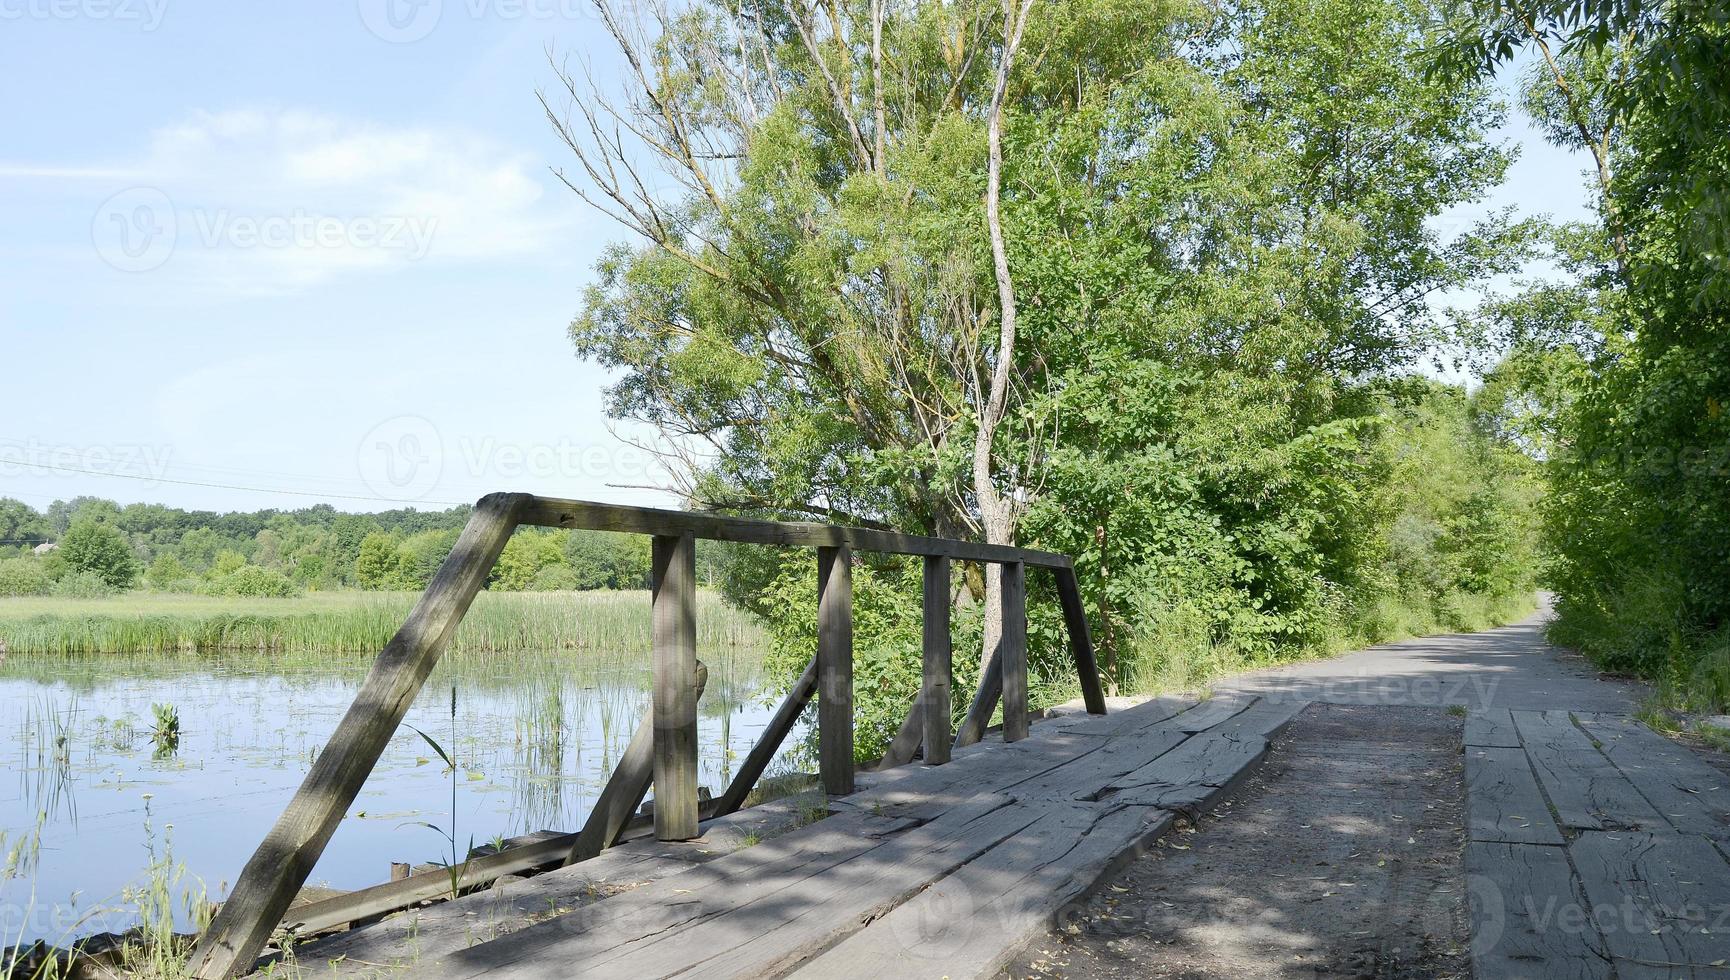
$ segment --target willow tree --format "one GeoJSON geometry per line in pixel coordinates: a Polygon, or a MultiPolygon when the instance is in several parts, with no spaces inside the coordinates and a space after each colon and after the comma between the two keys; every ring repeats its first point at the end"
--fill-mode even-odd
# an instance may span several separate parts
{"type": "MultiPolygon", "coordinates": [[[[1290,557],[1266,542],[1298,534],[1312,553],[1359,526],[1307,512],[1286,530],[1236,534],[1234,529],[1350,479],[1275,471],[1281,459],[1324,457],[1350,467],[1363,448],[1316,430],[1364,410],[1351,387],[1414,360],[1438,329],[1430,297],[1505,267],[1510,237],[1502,226],[1439,234],[1430,220],[1498,179],[1507,157],[1485,134],[1498,117],[1493,95],[1476,81],[1426,77],[1411,61],[1434,11],[1418,0],[1258,0],[1206,5],[1177,0],[966,0],[941,4],[880,0],[701,0],[626,16],[602,0],[625,85],[566,68],[542,102],[575,157],[568,185],[636,236],[607,254],[571,333],[580,353],[624,373],[611,392],[611,411],[658,426],[681,456],[682,489],[703,504],[1012,542],[1028,537],[1081,554],[1083,582],[1111,645],[1122,596],[1161,569],[1220,558],[1222,567],[1257,570],[1290,557]],[[1166,511],[1159,453],[1190,469],[1209,551],[1163,542],[1139,517],[1166,511]],[[1171,393],[1184,407],[1126,404],[1171,393]]],[[[1281,575],[1309,582],[1357,559],[1303,560],[1281,575]]],[[[1287,601],[1255,595],[1258,572],[1232,572],[1244,608],[1287,601]]]]}

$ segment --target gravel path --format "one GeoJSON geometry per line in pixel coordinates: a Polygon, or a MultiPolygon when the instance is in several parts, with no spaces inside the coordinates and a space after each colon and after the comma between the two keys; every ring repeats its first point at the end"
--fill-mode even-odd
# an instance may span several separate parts
{"type": "Polygon", "coordinates": [[[1066,918],[1064,927],[1027,948],[1005,977],[1143,977],[1238,980],[1329,977],[1444,978],[1469,975],[1462,864],[1464,791],[1460,752],[1462,719],[1437,709],[1317,704],[1306,710],[1276,742],[1263,768],[1229,801],[1141,858],[1066,918]]]}

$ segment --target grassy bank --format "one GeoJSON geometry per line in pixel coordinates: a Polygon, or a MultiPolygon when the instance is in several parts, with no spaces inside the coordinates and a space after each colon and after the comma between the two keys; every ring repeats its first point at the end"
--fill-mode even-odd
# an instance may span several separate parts
{"type": "MultiPolygon", "coordinates": [[[[417,597],[415,593],[328,592],[281,600],[138,593],[98,599],[0,598],[0,637],[13,654],[153,653],[175,651],[341,652],[378,650],[401,625],[417,597]]],[[[588,591],[537,593],[483,592],[476,600],[452,642],[452,652],[510,652],[540,650],[649,650],[650,609],[647,591],[588,591]]],[[[751,616],[726,605],[716,594],[701,593],[698,605],[698,641],[701,648],[761,646],[764,638],[751,616]]]]}

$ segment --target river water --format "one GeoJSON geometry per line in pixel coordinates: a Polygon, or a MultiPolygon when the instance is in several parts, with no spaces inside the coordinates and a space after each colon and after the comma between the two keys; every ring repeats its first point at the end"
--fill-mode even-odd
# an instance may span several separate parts
{"type": "MultiPolygon", "coordinates": [[[[289,800],[357,690],[370,658],[333,656],[285,658],[168,656],[13,659],[0,665],[0,824],[9,870],[0,884],[0,946],[40,939],[59,942],[98,931],[122,931],[136,922],[139,890],[166,884],[180,928],[192,928],[187,898],[220,899],[289,800]],[[180,722],[178,741],[153,738],[153,705],[173,706],[180,722]]],[[[309,882],[347,891],[387,880],[390,863],[450,860],[453,824],[459,861],[470,845],[535,830],[576,830],[584,819],[648,704],[646,657],[552,653],[466,656],[439,665],[325,851],[309,882]],[[454,771],[412,725],[454,757],[454,771]]],[[[703,656],[711,675],[700,708],[700,782],[718,794],[773,713],[758,655],[739,651],[703,656]]]]}

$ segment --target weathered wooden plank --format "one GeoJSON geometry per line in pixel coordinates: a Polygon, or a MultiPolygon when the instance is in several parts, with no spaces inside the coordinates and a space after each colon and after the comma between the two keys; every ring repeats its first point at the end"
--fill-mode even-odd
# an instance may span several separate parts
{"type": "Polygon", "coordinates": [[[652,696],[654,728],[654,819],[657,837],[664,841],[686,840],[698,835],[696,637],[695,537],[688,534],[654,536],[652,546],[652,605],[653,615],[652,696]]]}
{"type": "Polygon", "coordinates": [[[1055,808],[1029,827],[959,868],[886,915],[797,970],[792,976],[805,980],[865,977],[946,977],[952,980],[995,977],[1027,942],[1045,933],[1064,908],[1088,892],[1169,829],[1173,815],[1159,810],[1106,810],[1084,804],[1055,808]]]}
{"type": "Polygon", "coordinates": [[[1076,576],[1072,566],[1054,568],[1057,589],[1069,639],[1072,658],[1076,668],[1086,709],[1089,714],[1102,715],[1106,713],[1105,696],[1091,638],[1090,630],[1076,576]]]}
{"type": "Polygon", "coordinates": [[[1215,695],[1178,715],[1173,719],[1172,724],[1181,730],[1196,733],[1202,732],[1228,721],[1233,717],[1259,702],[1259,698],[1244,694],[1233,693],[1215,695]]]}
{"type": "Polygon", "coordinates": [[[951,561],[946,557],[934,556],[924,559],[923,591],[922,681],[920,701],[925,761],[928,765],[942,765],[951,759],[951,724],[953,709],[952,683],[953,657],[951,634],[951,561]]]}
{"type": "Polygon", "coordinates": [[[1564,840],[1541,793],[1524,750],[1520,748],[1467,746],[1465,752],[1469,839],[1474,841],[1560,845],[1564,840]]]}
{"type": "Polygon", "coordinates": [[[1619,832],[1584,832],[1567,848],[1619,979],[1625,980],[1717,975],[1730,957],[1730,867],[1706,839],[1670,833],[1667,828],[1663,833],[1619,832]]]}
{"type": "Polygon", "coordinates": [[[691,534],[698,538],[756,544],[822,548],[846,547],[863,551],[915,555],[940,555],[959,560],[995,562],[1019,561],[1038,567],[1065,569],[1073,564],[1068,556],[1028,549],[906,534],[884,530],[810,523],[755,520],[694,511],[670,510],[543,497],[531,497],[521,523],[552,527],[629,532],[656,535],[691,534]]]}
{"type": "Polygon", "coordinates": [[[568,978],[577,964],[584,977],[664,976],[735,953],[766,933],[777,948],[750,951],[758,976],[771,975],[766,963],[810,941],[812,931],[828,937],[859,927],[850,917],[898,902],[916,884],[944,873],[1020,829],[1038,816],[1010,806],[1004,797],[968,800],[937,821],[881,837],[865,837],[839,828],[840,816],[647,885],[567,916],[530,926],[503,940],[479,945],[418,966],[416,977],[441,978],[471,977],[496,972],[518,978],[568,978]]]}
{"type": "Polygon", "coordinates": [[[1471,922],[1473,972],[1477,980],[1607,980],[1611,973],[1603,945],[1562,848],[1542,845],[1474,841],[1466,844],[1465,861],[1471,922]]]}
{"type": "Polygon", "coordinates": [[[1022,799],[1048,799],[1060,802],[1094,801],[1107,793],[1108,789],[1132,773],[1142,770],[1186,743],[1193,736],[1167,729],[1154,728],[1132,736],[1103,742],[1099,748],[1039,773],[1009,782],[1002,790],[1022,799]]]}
{"type": "Polygon", "coordinates": [[[1623,774],[1596,748],[1591,738],[1574,725],[1566,711],[1513,711],[1513,719],[1539,781],[1554,808],[1561,826],[1576,829],[1609,830],[1635,830],[1667,825],[1663,819],[1623,774]]]}
{"type": "Polygon", "coordinates": [[[817,688],[818,661],[814,655],[782,701],[760,737],[741,764],[728,787],[716,801],[714,814],[721,816],[735,812],[743,805],[750,792],[792,730],[817,688]]]}
{"type": "Polygon", "coordinates": [[[1464,740],[1465,746],[1504,748],[1521,748],[1521,743],[1509,710],[1505,708],[1489,708],[1469,714],[1465,723],[1464,740]]]}
{"type": "Polygon", "coordinates": [[[1600,715],[1580,718],[1581,725],[1599,742],[1600,749],[1616,768],[1635,785],[1671,826],[1682,832],[1703,834],[1719,839],[1730,839],[1730,780],[1688,748],[1658,734],[1634,720],[1600,715]]]}
{"type": "Polygon", "coordinates": [[[1228,794],[1265,757],[1268,742],[1259,736],[1229,735],[1208,732],[1192,736],[1180,746],[1145,765],[1115,780],[1100,795],[1101,800],[1115,807],[1152,807],[1189,812],[1205,809],[1228,794]]]}
{"type": "Polygon", "coordinates": [[[853,640],[851,549],[843,546],[818,548],[818,731],[820,772],[826,791],[833,796],[844,796],[854,791],[854,745],[852,644],[853,640]]]}
{"type": "Polygon", "coordinates": [[[486,578],[530,500],[525,494],[494,494],[480,499],[459,539],[401,629],[385,647],[324,750],[316,758],[294,798],[239,875],[230,896],[200,938],[187,964],[188,973],[203,980],[215,980],[249,971],[382,753],[486,578]]]}
{"type": "Polygon", "coordinates": [[[1285,729],[1294,719],[1308,707],[1309,701],[1276,699],[1263,697],[1258,699],[1243,710],[1207,728],[1206,732],[1232,736],[1272,739],[1285,729]]]}
{"type": "MultiPolygon", "coordinates": [[[[590,859],[617,842],[643,802],[654,777],[655,733],[654,709],[652,702],[615,767],[579,833],[570,839],[564,863],[568,865],[590,859]]],[[[695,692],[699,699],[706,686],[709,671],[699,660],[697,664],[695,692]]]]}
{"type": "Polygon", "coordinates": [[[865,789],[842,805],[890,808],[927,801],[962,798],[973,793],[994,791],[1038,777],[1083,756],[1103,749],[1114,741],[1088,729],[1107,726],[1121,732],[1163,730],[1162,721],[1171,717],[1184,702],[1154,701],[1103,716],[1087,716],[1072,729],[1040,726],[1037,736],[1015,743],[992,742],[975,744],[960,751],[955,760],[965,765],[905,767],[871,775],[865,789]]]}
{"type": "Polygon", "coordinates": [[[1002,634],[1000,656],[1002,664],[1003,737],[1006,742],[1016,742],[1028,737],[1029,723],[1025,564],[1011,561],[1001,566],[1002,634]]]}
{"type": "MultiPolygon", "coordinates": [[[[589,861],[526,878],[513,878],[459,898],[409,910],[370,925],[304,942],[295,948],[298,965],[339,972],[344,961],[406,967],[512,933],[547,917],[554,910],[574,910],[778,837],[810,824],[809,801],[790,797],[707,822],[700,837],[687,842],[659,842],[651,835],[612,847],[589,861]]],[[[909,823],[868,814],[848,814],[830,827],[836,832],[879,838],[909,823]]]]}

